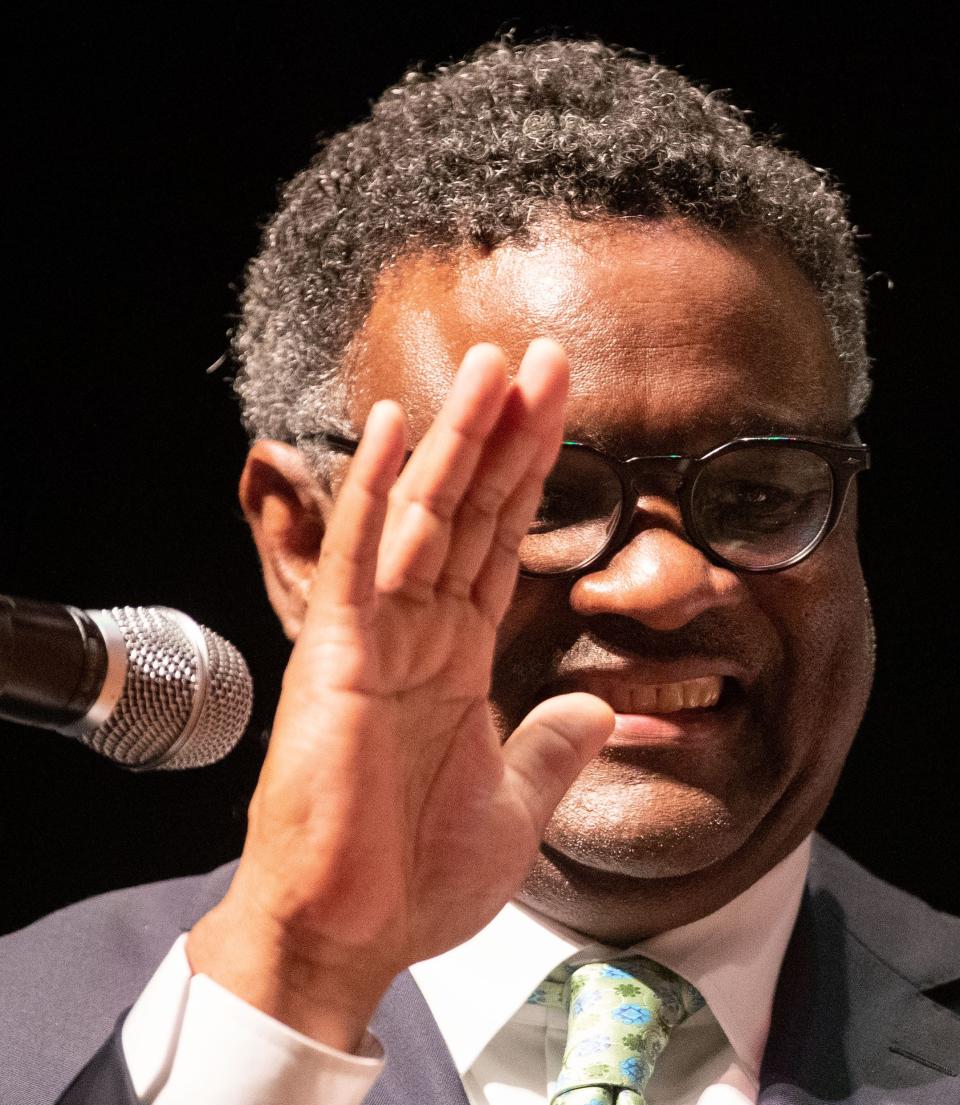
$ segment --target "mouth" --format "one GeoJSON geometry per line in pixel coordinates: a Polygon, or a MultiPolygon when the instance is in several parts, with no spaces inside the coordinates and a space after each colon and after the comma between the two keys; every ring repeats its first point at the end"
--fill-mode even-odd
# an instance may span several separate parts
{"type": "Polygon", "coordinates": [[[728,675],[710,673],[685,679],[644,683],[600,677],[579,680],[577,689],[594,694],[612,707],[616,716],[614,730],[605,745],[611,748],[642,744],[670,744],[702,741],[717,742],[728,730],[744,703],[744,691],[738,680],[728,675]]]}
{"type": "Polygon", "coordinates": [[[720,675],[713,674],[679,681],[651,684],[618,684],[592,687],[589,680],[582,689],[603,699],[619,714],[630,715],[666,715],[688,710],[704,710],[716,706],[723,694],[725,678],[720,675]]]}

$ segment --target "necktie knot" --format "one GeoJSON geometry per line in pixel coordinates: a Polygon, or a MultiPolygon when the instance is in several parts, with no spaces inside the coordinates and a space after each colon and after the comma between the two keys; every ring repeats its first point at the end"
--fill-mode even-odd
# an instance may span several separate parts
{"type": "Polygon", "coordinates": [[[569,1020],[565,1053],[551,1105],[643,1105],[643,1091],[652,1075],[654,1063],[666,1044],[671,1030],[705,1003],[695,987],[665,967],[641,956],[607,963],[588,963],[574,969],[563,967],[551,974],[529,999],[538,1004],[567,1005],[569,1020]]]}

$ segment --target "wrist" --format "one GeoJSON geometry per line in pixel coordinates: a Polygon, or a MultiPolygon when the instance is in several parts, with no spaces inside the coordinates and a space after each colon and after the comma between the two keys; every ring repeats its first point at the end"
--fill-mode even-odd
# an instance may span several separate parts
{"type": "Polygon", "coordinates": [[[257,1009],[321,1043],[344,1052],[357,1053],[373,1013],[396,972],[376,966],[358,950],[343,951],[306,942],[301,935],[293,936],[279,924],[230,900],[230,896],[199,921],[189,935],[186,950],[192,971],[206,975],[257,1009]]]}

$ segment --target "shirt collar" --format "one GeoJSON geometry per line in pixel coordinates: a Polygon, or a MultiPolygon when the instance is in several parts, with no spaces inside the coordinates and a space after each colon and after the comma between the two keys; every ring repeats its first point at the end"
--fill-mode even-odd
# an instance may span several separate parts
{"type": "Polygon", "coordinates": [[[667,966],[697,986],[748,1073],[757,1080],[770,1026],[775,989],[782,962],[797,917],[810,859],[811,839],[809,835],[795,850],[741,894],[710,915],[676,929],[662,933],[636,945],[635,950],[667,966]]]}
{"type": "MultiPolygon", "coordinates": [[[[713,913],[687,925],[654,936],[616,954],[643,954],[671,968],[698,987],[747,1072],[757,1079],[769,1029],[777,977],[797,915],[809,863],[810,837],[744,892],[713,913]]],[[[461,1075],[467,1072],[490,1041],[524,1003],[537,984],[559,964],[575,956],[601,957],[609,950],[517,903],[510,901],[488,925],[468,941],[439,956],[414,965],[411,970],[461,1075]]]]}
{"type": "Polygon", "coordinates": [[[411,966],[411,972],[435,1019],[461,1077],[469,1069],[493,1037],[525,1002],[534,989],[555,967],[582,949],[587,943],[583,936],[569,931],[518,903],[509,902],[487,926],[466,942],[441,955],[411,966]]]}

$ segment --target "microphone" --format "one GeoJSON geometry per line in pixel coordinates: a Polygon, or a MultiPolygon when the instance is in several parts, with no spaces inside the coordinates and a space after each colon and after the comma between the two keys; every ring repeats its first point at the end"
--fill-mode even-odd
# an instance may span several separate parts
{"type": "Polygon", "coordinates": [[[242,655],[230,642],[178,611],[163,607],[131,607],[91,610],[0,595],[0,718],[49,729],[74,738],[114,762],[133,771],[181,769],[206,766],[223,758],[241,739],[252,709],[252,679],[242,655]]]}

